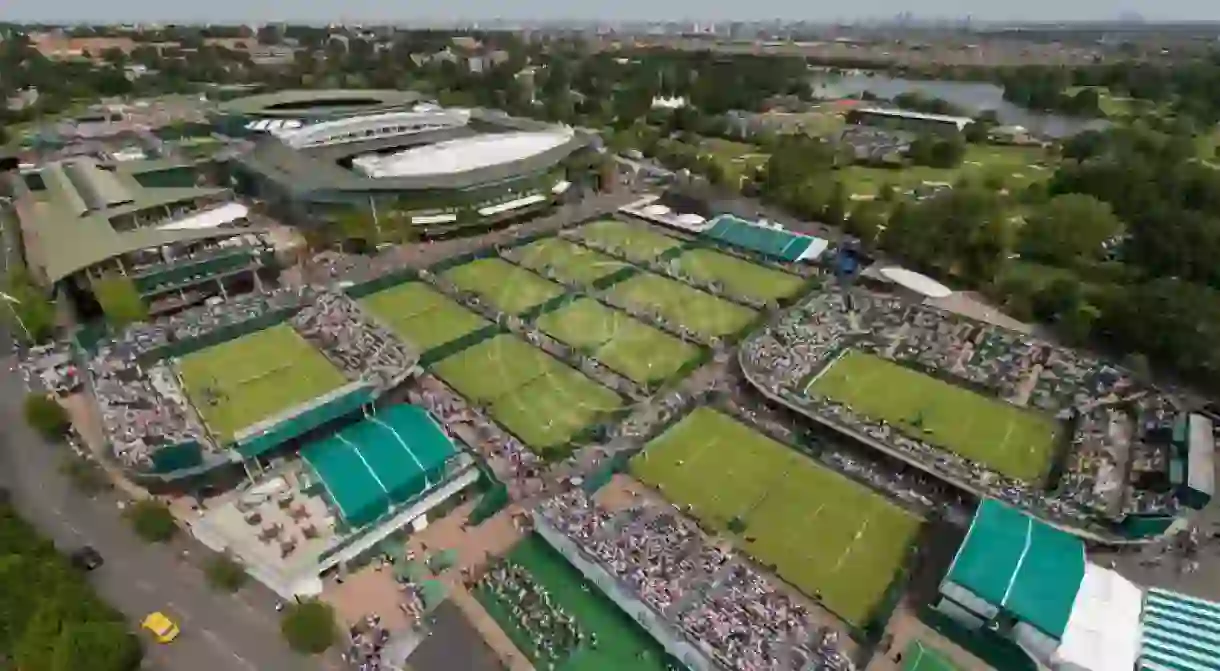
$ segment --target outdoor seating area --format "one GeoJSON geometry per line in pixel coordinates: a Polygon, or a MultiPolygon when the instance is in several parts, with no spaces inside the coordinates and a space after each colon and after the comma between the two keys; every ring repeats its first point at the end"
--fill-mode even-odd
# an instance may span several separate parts
{"type": "MultiPolygon", "coordinates": [[[[1119,368],[1029,336],[940,311],[933,307],[858,288],[834,288],[814,295],[743,346],[741,360],[752,381],[802,411],[903,452],[985,490],[989,495],[1070,524],[1090,526],[1099,513],[1113,519],[1130,512],[1170,512],[1176,505],[1170,496],[1151,496],[1136,487],[1137,481],[1126,468],[1128,450],[1120,444],[1141,444],[1143,434],[1165,427],[1177,413],[1177,402],[1156,390],[1139,384],[1119,368]],[[1075,412],[1083,412],[1080,430],[1074,438],[1068,471],[1054,494],[928,442],[924,436],[825,396],[809,393],[809,387],[849,349],[885,359],[945,380],[955,380],[967,389],[1017,408],[1027,407],[1063,423],[1075,412]],[[1134,405],[1140,416],[1119,418],[1120,409],[1134,405]],[[1111,444],[1107,447],[1097,447],[1099,439],[1111,444]]],[[[1146,466],[1157,462],[1155,451],[1141,446],[1136,456],[1146,466]]]]}
{"type": "Polygon", "coordinates": [[[711,651],[717,662],[734,671],[748,671],[810,668],[851,669],[851,662],[837,647],[837,635],[812,624],[807,605],[738,557],[731,550],[712,543],[691,522],[675,513],[673,507],[644,501],[613,513],[599,505],[578,488],[542,503],[537,510],[541,517],[571,541],[593,562],[615,577],[625,591],[649,606],[669,627],[692,641],[698,648],[711,651]]]}
{"type": "Polygon", "coordinates": [[[372,320],[347,296],[339,292],[319,291],[289,321],[297,332],[316,347],[351,380],[367,380],[382,389],[387,389],[405,377],[418,360],[418,353],[388,330],[372,320]]]}

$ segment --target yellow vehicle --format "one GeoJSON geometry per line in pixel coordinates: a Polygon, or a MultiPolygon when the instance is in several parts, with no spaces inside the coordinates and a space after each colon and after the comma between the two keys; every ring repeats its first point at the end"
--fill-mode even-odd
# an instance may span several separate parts
{"type": "Polygon", "coordinates": [[[153,612],[146,617],[142,623],[142,627],[152,633],[158,643],[167,644],[173,641],[180,633],[179,627],[167,616],[160,612],[153,612]]]}

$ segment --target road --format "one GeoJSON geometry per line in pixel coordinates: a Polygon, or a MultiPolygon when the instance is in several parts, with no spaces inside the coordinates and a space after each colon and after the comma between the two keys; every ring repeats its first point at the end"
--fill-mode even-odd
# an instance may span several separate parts
{"type": "Polygon", "coordinates": [[[4,364],[0,368],[0,476],[0,485],[9,489],[20,512],[65,551],[89,544],[101,552],[106,564],[89,575],[100,594],[137,624],[150,611],[162,610],[181,624],[182,636],[170,645],[147,644],[147,666],[162,671],[314,671],[326,668],[321,661],[305,658],[290,651],[280,637],[274,597],[259,585],[249,585],[236,595],[221,594],[209,588],[201,571],[189,565],[181,554],[181,547],[148,546],[139,540],[121,517],[117,496],[100,496],[94,500],[77,493],[57,469],[68,448],[46,444],[24,424],[21,407],[24,391],[20,377],[9,370],[12,362],[8,337],[0,332],[4,364]]]}

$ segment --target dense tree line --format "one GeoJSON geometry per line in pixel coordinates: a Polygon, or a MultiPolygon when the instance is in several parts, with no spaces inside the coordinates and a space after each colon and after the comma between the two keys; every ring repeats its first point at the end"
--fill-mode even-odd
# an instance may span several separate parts
{"type": "Polygon", "coordinates": [[[0,602],[0,666],[33,671],[132,671],[140,666],[142,655],[140,644],[119,613],[99,600],[81,574],[70,566],[50,542],[42,538],[5,503],[0,503],[0,602]]]}

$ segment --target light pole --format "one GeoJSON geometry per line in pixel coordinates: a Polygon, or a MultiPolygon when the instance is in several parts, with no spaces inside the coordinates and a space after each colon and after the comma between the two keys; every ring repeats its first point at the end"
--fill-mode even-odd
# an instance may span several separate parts
{"type": "Polygon", "coordinates": [[[14,307],[21,304],[21,301],[6,293],[0,291],[0,299],[7,305],[15,320],[19,325],[26,338],[28,344],[34,344],[34,340],[20,316],[14,307]]]}

